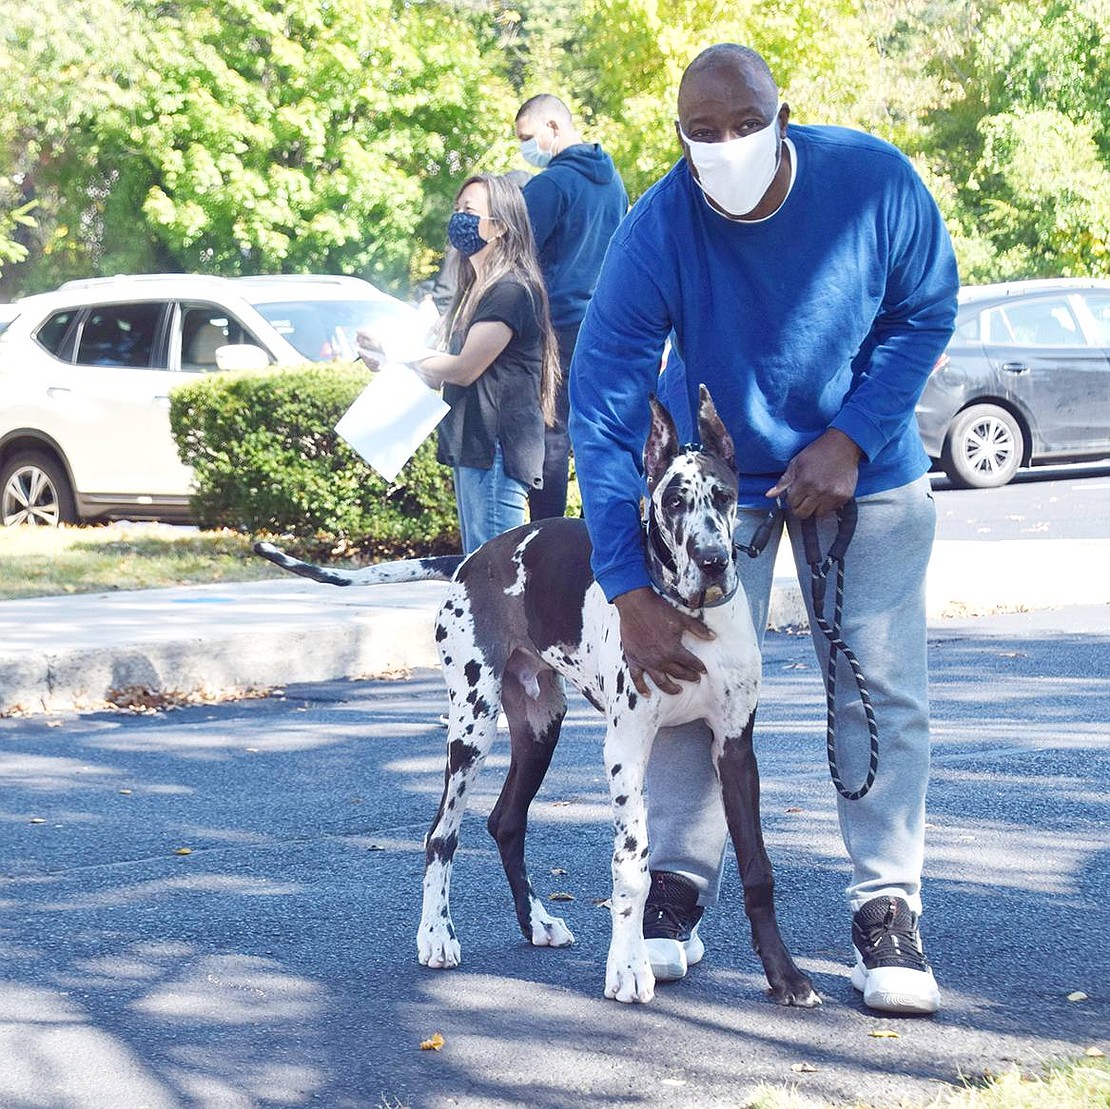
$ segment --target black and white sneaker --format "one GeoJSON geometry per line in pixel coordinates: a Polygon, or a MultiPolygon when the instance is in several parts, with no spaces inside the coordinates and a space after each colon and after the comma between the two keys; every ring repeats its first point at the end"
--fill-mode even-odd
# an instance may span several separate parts
{"type": "Polygon", "coordinates": [[[643,918],[643,927],[650,964],[657,981],[671,981],[684,978],[688,968],[701,960],[704,954],[704,945],[696,931],[704,910],[698,903],[698,890],[692,881],[677,873],[653,870],[643,918]]]}
{"type": "Polygon", "coordinates": [[[853,916],[852,932],[857,961],[850,976],[853,986],[862,993],[866,1006],[877,1010],[909,1014],[932,1014],[940,1007],[939,991],[931,968],[924,954],[918,928],[918,919],[904,898],[881,895],[866,902],[853,916]]]}

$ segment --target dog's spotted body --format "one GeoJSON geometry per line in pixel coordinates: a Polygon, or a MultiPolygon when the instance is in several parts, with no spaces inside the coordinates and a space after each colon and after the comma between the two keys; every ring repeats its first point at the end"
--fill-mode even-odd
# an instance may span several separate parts
{"type": "Polygon", "coordinates": [[[618,614],[591,577],[589,537],[581,520],[553,519],[522,526],[493,539],[466,559],[408,560],[345,573],[308,566],[263,543],[255,549],[286,569],[338,585],[448,577],[452,583],[437,618],[436,635],[449,693],[449,730],[444,792],[427,838],[422,913],[417,939],[419,962],[439,969],[458,965],[462,957],[449,906],[451,872],[468,792],[496,737],[499,708],[506,713],[511,741],[510,770],[486,825],[497,843],[523,933],[533,945],[562,947],[574,941],[564,921],[550,914],[531,886],[523,858],[527,812],[550,763],[566,708],[563,680],[570,680],[607,719],[604,754],[614,821],[612,929],[604,995],[626,1002],[649,1002],[655,987],[642,932],[642,915],[649,883],[643,777],[656,729],[704,718],[711,728],[729,829],[735,846],[753,938],[776,1001],[809,1007],[819,1002],[808,979],[797,969],[780,935],[774,911],[772,874],[760,827],[758,774],[751,742],[760,676],[760,654],[732,552],[737,486],[731,440],[703,388],[699,416],[702,449],[680,447],[670,415],[655,400],[644,458],[650,498],[648,545],[653,581],[668,600],[701,616],[717,635],[686,644],[706,663],[707,675],[674,695],[638,693],[622,652],[618,614]]]}

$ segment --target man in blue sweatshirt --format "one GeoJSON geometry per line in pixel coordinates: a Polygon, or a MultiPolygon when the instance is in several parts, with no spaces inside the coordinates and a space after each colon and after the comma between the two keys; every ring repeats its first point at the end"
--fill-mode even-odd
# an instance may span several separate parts
{"type": "Polygon", "coordinates": [[[556,421],[546,432],[543,488],[529,493],[531,519],[564,516],[566,507],[570,442],[567,429],[568,406],[566,381],[577,336],[610,238],[628,207],[628,196],[611,158],[597,143],[585,143],[564,103],[552,94],[541,94],[528,99],[519,109],[514,126],[526,162],[542,169],[523,188],[549,298],[552,323],[558,342],[563,381],[556,399],[556,421]]]}
{"type": "MultiPolygon", "coordinates": [[[[777,499],[786,509],[784,525],[803,581],[809,581],[800,521],[815,519],[824,552],[837,531],[837,510],[856,497],[859,521],[847,552],[842,633],[865,673],[881,739],[879,776],[862,800],[836,799],[842,835],[853,869],[847,892],[856,960],[851,980],[871,1008],[908,1013],[934,1013],[940,996],[918,932],[929,750],[924,586],[936,515],[914,414],[915,402],[954,325],[958,279],[951,244],[936,206],[907,159],[890,145],[861,133],[836,127],[792,125],[765,60],[747,48],[724,43],[701,52],[686,70],[679,89],[677,131],[683,158],[637,202],[613,238],[580,334],[571,374],[571,431],[597,580],[619,610],[624,651],[641,693],[699,679],[703,666],[682,644],[683,635],[708,636],[702,621],[664,602],[649,586],[640,526],[641,460],[652,391],[666,400],[688,437],[699,384],[705,383],[735,441],[741,490],[738,536],[746,542],[777,499]],[[672,354],[660,378],[660,361],[669,336],[672,354]]],[[[653,967],[660,979],[681,978],[705,950],[696,930],[704,907],[716,902],[727,833],[704,724],[660,731],[648,769],[651,888],[644,921],[653,967]]],[[[850,673],[845,668],[836,684],[839,770],[844,782],[861,782],[868,768],[869,732],[850,673]]],[[[759,635],[765,630],[780,526],[760,558],[742,560],[742,578],[759,635]]],[[[814,641],[823,674],[829,646],[819,631],[814,641]]]]}

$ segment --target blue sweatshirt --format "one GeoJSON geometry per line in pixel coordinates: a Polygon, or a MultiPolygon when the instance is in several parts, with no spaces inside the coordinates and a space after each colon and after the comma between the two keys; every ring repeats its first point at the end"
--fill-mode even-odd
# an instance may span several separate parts
{"type": "Polygon", "coordinates": [[[593,571],[609,599],[648,584],[640,531],[641,457],[649,423],[648,395],[655,391],[672,409],[682,434],[689,436],[699,383],[706,384],[736,444],[742,504],[757,506],[796,453],[834,426],[862,449],[857,496],[906,485],[929,469],[914,419],[914,405],[954,326],[958,280],[952,246],[936,205],[904,154],[883,141],[849,129],[790,125],[787,133],[796,153],[796,179],[776,214],[755,224],[730,221],[711,208],[682,160],[637,202],[613,238],[578,340],[570,377],[570,429],[593,552],[593,571]],[[674,347],[661,379],[659,366],[668,335],[674,347]]]}
{"type": "Polygon", "coordinates": [[[530,178],[523,191],[548,293],[553,326],[558,330],[578,326],[582,320],[598,276],[609,240],[628,208],[628,196],[610,156],[597,144],[579,143],[557,154],[544,171],[530,178]]]}

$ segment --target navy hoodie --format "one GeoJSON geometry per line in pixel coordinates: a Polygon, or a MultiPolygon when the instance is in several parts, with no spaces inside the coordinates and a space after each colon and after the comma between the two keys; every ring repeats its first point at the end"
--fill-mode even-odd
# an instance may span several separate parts
{"type": "Polygon", "coordinates": [[[584,317],[611,236],[628,209],[627,193],[612,160],[598,144],[579,143],[557,154],[544,171],[531,178],[523,190],[549,298],[553,326],[559,330],[578,326],[584,317]]]}

